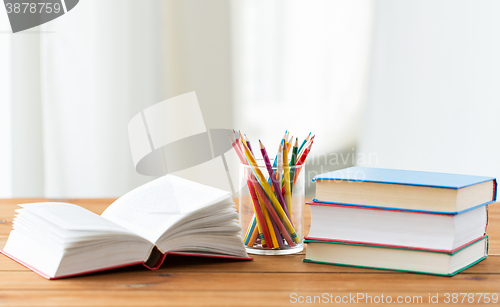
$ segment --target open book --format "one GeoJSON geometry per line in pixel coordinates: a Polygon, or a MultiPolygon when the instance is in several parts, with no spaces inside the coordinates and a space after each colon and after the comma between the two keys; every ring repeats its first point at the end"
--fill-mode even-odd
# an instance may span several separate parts
{"type": "Polygon", "coordinates": [[[246,253],[241,236],[241,230],[232,198],[228,192],[199,184],[171,175],[167,175],[133,190],[112,203],[101,216],[73,204],[56,202],[22,204],[13,223],[13,230],[2,253],[45,277],[50,279],[66,277],[132,265],[142,264],[151,269],[159,268],[167,253],[176,253],[212,257],[225,257],[251,260],[246,253]]]}

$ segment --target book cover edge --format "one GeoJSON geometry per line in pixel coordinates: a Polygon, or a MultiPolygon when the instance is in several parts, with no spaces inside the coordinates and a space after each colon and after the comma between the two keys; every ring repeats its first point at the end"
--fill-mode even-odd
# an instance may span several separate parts
{"type": "Polygon", "coordinates": [[[410,270],[396,269],[377,267],[373,267],[357,265],[346,264],[326,262],[312,260],[308,259],[303,259],[302,262],[313,263],[332,265],[336,265],[349,267],[353,267],[370,269],[374,269],[390,271],[405,272],[423,274],[430,275],[447,277],[451,277],[459,273],[464,270],[469,268],[483,260],[487,258],[487,256],[485,256],[460,269],[454,272],[448,274],[444,274],[422,271],[414,271],[410,270]]]}
{"type": "Polygon", "coordinates": [[[489,243],[489,239],[488,235],[484,235],[478,238],[451,251],[443,251],[437,250],[416,248],[410,247],[404,247],[388,245],[377,244],[369,243],[353,243],[352,241],[326,240],[317,240],[305,239],[303,243],[323,243],[332,244],[349,245],[370,247],[377,248],[397,249],[402,250],[407,250],[425,252],[437,253],[444,254],[453,255],[466,248],[484,240],[489,243]]]}
{"type": "Polygon", "coordinates": [[[143,262],[141,261],[120,265],[112,266],[99,269],[91,270],[78,273],[59,276],[53,277],[42,272],[28,264],[24,262],[9,254],[3,250],[0,250],[0,253],[5,255],[7,257],[20,264],[41,276],[49,280],[52,280],[73,277],[83,275],[100,272],[126,267],[143,264],[143,262]]]}
{"type": "Polygon", "coordinates": [[[312,205],[321,205],[325,206],[332,205],[336,205],[352,207],[371,209],[379,209],[384,210],[399,211],[417,213],[439,214],[446,215],[455,215],[463,213],[484,206],[486,206],[496,201],[496,197],[494,200],[486,202],[482,204],[475,206],[459,211],[439,211],[427,210],[411,209],[391,207],[374,206],[368,205],[356,204],[336,202],[324,201],[313,198],[312,202],[308,202],[305,204],[312,205]]]}
{"type": "MultiPolygon", "coordinates": [[[[416,186],[433,187],[451,189],[459,189],[489,181],[494,181],[496,186],[496,178],[492,177],[484,176],[473,176],[475,177],[482,177],[483,179],[470,184],[459,186],[434,185],[430,184],[421,184],[402,182],[391,181],[373,180],[360,180],[346,178],[332,177],[321,177],[321,176],[329,173],[336,172],[336,171],[333,171],[322,174],[317,175],[311,179],[314,183],[317,180],[334,180],[343,181],[366,182],[381,183],[392,184],[405,185],[416,186]]],[[[438,174],[442,174],[462,176],[471,176],[473,175],[469,175],[446,173],[433,172],[417,171],[397,169],[374,168],[370,168],[364,167],[367,169],[374,169],[395,171],[412,172],[421,173],[438,174]]],[[[352,167],[348,168],[337,170],[338,171],[342,171],[347,170],[353,168],[352,167]]]]}
{"type": "Polygon", "coordinates": [[[22,265],[37,274],[44,278],[49,280],[53,280],[73,277],[106,271],[121,268],[137,265],[141,265],[151,270],[156,270],[160,268],[168,254],[186,256],[204,257],[217,258],[229,259],[244,260],[254,260],[250,257],[243,257],[223,256],[199,254],[180,253],[174,252],[168,252],[163,254],[158,262],[152,267],[147,266],[144,261],[138,261],[126,264],[107,267],[99,269],[91,270],[78,273],[59,276],[53,277],[44,273],[28,264],[24,262],[9,254],[3,250],[0,250],[0,254],[2,254],[14,261],[22,265]]]}

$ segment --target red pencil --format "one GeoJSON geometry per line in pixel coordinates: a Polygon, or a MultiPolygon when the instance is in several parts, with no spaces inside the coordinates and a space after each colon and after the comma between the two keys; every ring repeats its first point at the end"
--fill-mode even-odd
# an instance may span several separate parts
{"type": "MultiPolygon", "coordinates": [[[[250,178],[246,178],[254,209],[255,214],[257,219],[259,228],[262,232],[263,238],[260,238],[265,240],[265,244],[261,244],[265,249],[269,243],[272,247],[272,242],[265,221],[264,217],[259,204],[257,195],[256,195],[254,186],[252,180],[256,182],[256,178],[251,173],[250,178]]],[[[248,164],[241,151],[241,147],[240,149],[237,145],[237,141],[233,141],[230,135],[229,137],[230,141],[242,164],[246,165],[248,164]]]]}
{"type": "MultiPolygon", "coordinates": [[[[310,145],[305,149],[299,160],[296,165],[301,165],[305,164],[305,161],[307,157],[311,150],[312,144],[313,146],[313,141],[311,141],[310,145]]],[[[295,185],[297,178],[302,168],[301,166],[295,174],[293,185],[295,185]]]]}

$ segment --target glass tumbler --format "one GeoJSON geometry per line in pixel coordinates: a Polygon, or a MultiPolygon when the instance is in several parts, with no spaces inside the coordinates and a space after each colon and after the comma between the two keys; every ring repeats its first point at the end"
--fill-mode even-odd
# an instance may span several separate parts
{"type": "Polygon", "coordinates": [[[244,241],[247,252],[252,254],[275,255],[280,255],[297,253],[303,250],[304,230],[304,222],[303,211],[305,203],[305,175],[304,165],[296,166],[278,167],[272,167],[274,179],[272,180],[263,160],[257,160],[257,166],[240,164],[239,179],[240,194],[239,203],[240,224],[242,228],[244,241]]]}

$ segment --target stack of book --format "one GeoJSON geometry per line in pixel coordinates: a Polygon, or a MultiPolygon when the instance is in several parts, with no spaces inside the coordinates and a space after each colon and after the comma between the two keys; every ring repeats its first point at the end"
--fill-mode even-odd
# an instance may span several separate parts
{"type": "Polygon", "coordinates": [[[309,203],[311,210],[311,226],[309,234],[306,238],[307,248],[305,262],[311,262],[423,273],[452,276],[486,258],[488,253],[488,238],[485,234],[488,220],[488,205],[496,200],[496,178],[486,177],[411,171],[357,167],[353,167],[316,176],[316,198],[309,203]]]}

